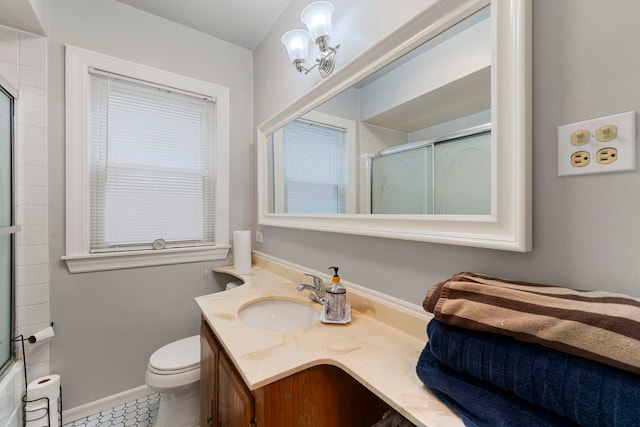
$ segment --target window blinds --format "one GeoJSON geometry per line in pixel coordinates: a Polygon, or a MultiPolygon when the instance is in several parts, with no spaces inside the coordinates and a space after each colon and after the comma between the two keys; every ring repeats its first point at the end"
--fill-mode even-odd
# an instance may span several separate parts
{"type": "Polygon", "coordinates": [[[92,72],[91,76],[90,135],[90,237],[92,251],[117,250],[124,246],[128,249],[150,249],[155,239],[165,239],[167,247],[213,244],[215,239],[214,224],[215,199],[214,148],[215,104],[212,100],[138,82],[92,72]]]}
{"type": "Polygon", "coordinates": [[[304,121],[296,120],[286,126],[283,130],[283,159],[285,193],[284,197],[285,213],[345,213],[346,155],[345,130],[304,121]]]}

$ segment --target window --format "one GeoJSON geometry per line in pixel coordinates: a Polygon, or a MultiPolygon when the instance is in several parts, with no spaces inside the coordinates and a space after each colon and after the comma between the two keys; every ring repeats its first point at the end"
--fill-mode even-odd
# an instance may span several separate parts
{"type": "Polygon", "coordinates": [[[274,192],[275,211],[279,213],[302,214],[313,214],[324,213],[328,214],[353,213],[355,208],[355,200],[352,189],[355,184],[355,169],[348,166],[355,163],[349,160],[354,154],[355,122],[316,112],[312,112],[288,124],[279,131],[274,133],[274,155],[283,166],[274,169],[274,188],[279,190],[274,192]]]}
{"type": "Polygon", "coordinates": [[[64,258],[71,272],[89,271],[221,259],[226,258],[228,251],[228,138],[229,96],[228,89],[204,82],[67,46],[67,253],[64,258]]]}
{"type": "Polygon", "coordinates": [[[132,250],[140,248],[153,249],[152,243],[161,238],[168,246],[181,245],[210,244],[215,243],[213,217],[215,203],[213,165],[215,102],[207,98],[184,94],[96,72],[90,72],[91,88],[90,161],[90,191],[91,251],[122,250],[125,246],[132,250]]]}
{"type": "Polygon", "coordinates": [[[288,213],[345,213],[346,166],[345,161],[345,139],[343,130],[333,128],[300,120],[296,120],[283,128],[283,149],[284,211],[288,213]]]}

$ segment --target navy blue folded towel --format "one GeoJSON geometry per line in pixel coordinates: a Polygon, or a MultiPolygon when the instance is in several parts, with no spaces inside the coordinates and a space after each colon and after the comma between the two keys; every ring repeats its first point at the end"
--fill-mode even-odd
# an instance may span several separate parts
{"type": "Polygon", "coordinates": [[[466,427],[543,427],[576,426],[575,422],[560,416],[539,406],[526,401],[489,383],[449,368],[439,362],[430,350],[428,342],[419,359],[417,370],[418,376],[429,389],[444,403],[460,416],[466,427]]]}
{"type": "Polygon", "coordinates": [[[616,368],[537,345],[519,341],[503,335],[474,331],[446,325],[434,319],[427,326],[430,351],[440,363],[454,370],[467,374],[510,392],[527,401],[534,403],[588,427],[594,426],[640,426],[640,376],[616,368]]]}

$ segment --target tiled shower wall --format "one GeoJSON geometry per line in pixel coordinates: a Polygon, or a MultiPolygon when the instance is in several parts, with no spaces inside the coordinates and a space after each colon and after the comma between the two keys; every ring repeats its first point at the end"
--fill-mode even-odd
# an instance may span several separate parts
{"type": "MultiPolygon", "coordinates": [[[[16,165],[16,223],[23,227],[16,239],[16,313],[17,335],[22,334],[26,337],[50,325],[49,291],[48,218],[47,139],[47,38],[0,26],[0,74],[18,90],[19,98],[16,104],[16,143],[15,147],[16,165]]],[[[27,349],[27,367],[30,380],[49,374],[49,343],[31,350],[27,349]]]]}

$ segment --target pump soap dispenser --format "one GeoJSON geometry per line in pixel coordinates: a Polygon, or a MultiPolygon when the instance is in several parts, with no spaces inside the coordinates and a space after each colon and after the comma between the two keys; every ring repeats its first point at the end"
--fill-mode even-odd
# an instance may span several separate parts
{"type": "Polygon", "coordinates": [[[346,303],[346,289],[341,283],[338,273],[339,267],[328,267],[334,270],[334,275],[332,278],[332,284],[325,289],[325,303],[323,313],[323,320],[329,323],[348,323],[350,320],[350,308],[346,303]]]}

